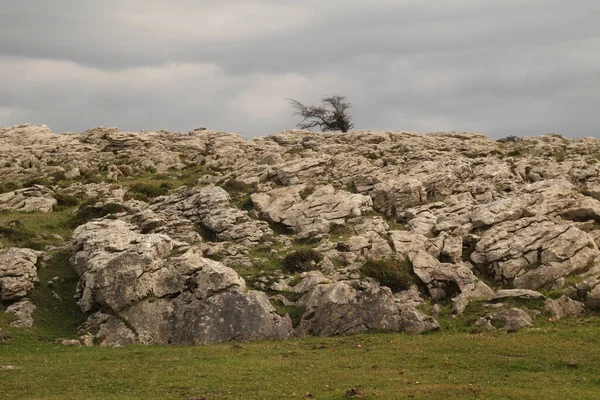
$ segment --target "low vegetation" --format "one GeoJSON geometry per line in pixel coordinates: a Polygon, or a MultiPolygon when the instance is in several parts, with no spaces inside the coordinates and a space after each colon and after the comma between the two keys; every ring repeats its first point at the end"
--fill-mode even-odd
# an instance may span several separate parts
{"type": "Polygon", "coordinates": [[[102,205],[95,205],[97,199],[91,199],[74,212],[69,219],[68,224],[71,228],[73,228],[86,223],[94,219],[101,218],[111,214],[127,211],[126,207],[120,204],[114,203],[109,203],[102,205]]]}
{"type": "Polygon", "coordinates": [[[318,263],[324,258],[321,254],[311,249],[307,249],[305,250],[298,250],[291,253],[286,256],[282,261],[282,266],[285,271],[293,274],[294,273],[303,272],[317,269],[318,263]]]}
{"type": "Polygon", "coordinates": [[[74,208],[70,207],[68,208],[63,208],[59,211],[48,213],[31,213],[11,211],[12,212],[4,211],[0,212],[0,242],[6,247],[29,247],[35,249],[42,249],[44,246],[52,244],[59,244],[70,237],[72,230],[71,218],[74,208]]]}
{"type": "Polygon", "coordinates": [[[158,183],[147,183],[140,182],[132,184],[129,188],[128,193],[129,197],[134,199],[148,202],[152,199],[157,197],[166,195],[172,187],[171,183],[166,182],[158,183]]]}
{"type": "Polygon", "coordinates": [[[592,351],[597,345],[597,334],[600,324],[596,318],[547,323],[541,327],[512,334],[502,333],[477,334],[449,331],[433,335],[369,334],[329,338],[309,338],[275,342],[227,343],[193,347],[133,346],[122,348],[82,348],[64,347],[38,336],[41,328],[20,330],[6,328],[6,317],[1,314],[0,324],[12,339],[0,345],[0,397],[10,399],[149,399],[271,399],[294,398],[343,399],[351,388],[359,389],[366,399],[392,399],[411,398],[434,399],[462,398],[471,399],[595,399],[600,386],[597,367],[600,363],[600,353],[592,351]]]}
{"type": "Polygon", "coordinates": [[[394,291],[406,290],[412,286],[416,282],[412,275],[412,266],[408,260],[400,259],[387,259],[383,260],[369,260],[362,265],[360,270],[363,275],[377,279],[381,284],[389,287],[394,291]]]}

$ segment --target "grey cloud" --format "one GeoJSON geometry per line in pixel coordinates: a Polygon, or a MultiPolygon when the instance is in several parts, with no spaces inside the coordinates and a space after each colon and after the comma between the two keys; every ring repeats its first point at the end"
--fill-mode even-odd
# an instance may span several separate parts
{"type": "Polygon", "coordinates": [[[201,125],[251,136],[267,134],[293,126],[297,122],[285,100],[286,96],[310,103],[329,93],[344,93],[354,103],[353,115],[357,129],[396,129],[420,131],[459,130],[480,131],[496,138],[510,134],[527,135],[555,131],[574,136],[599,136],[597,110],[600,87],[600,29],[595,20],[600,11],[600,4],[593,0],[582,0],[575,3],[558,0],[422,1],[406,0],[368,2],[364,0],[287,2],[269,1],[124,1],[118,2],[57,0],[50,2],[11,2],[0,10],[0,75],[9,77],[0,88],[0,125],[24,122],[45,122],[58,131],[83,130],[96,125],[110,125],[132,130],[165,128],[182,132],[201,125]]]}

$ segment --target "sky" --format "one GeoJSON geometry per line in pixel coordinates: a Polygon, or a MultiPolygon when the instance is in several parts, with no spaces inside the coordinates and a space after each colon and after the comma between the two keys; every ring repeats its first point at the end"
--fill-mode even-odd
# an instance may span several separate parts
{"type": "Polygon", "coordinates": [[[201,127],[255,137],[293,128],[300,120],[286,99],[314,105],[327,95],[343,95],[354,105],[350,111],[356,129],[397,130],[421,132],[454,131],[481,132],[495,139],[510,135],[527,136],[555,132],[571,137],[600,136],[600,0],[309,0],[281,1],[209,0],[0,0],[0,127],[24,123],[46,123],[56,132],[81,132],[96,126],[113,126],[129,131],[165,129],[182,133],[201,127]]]}

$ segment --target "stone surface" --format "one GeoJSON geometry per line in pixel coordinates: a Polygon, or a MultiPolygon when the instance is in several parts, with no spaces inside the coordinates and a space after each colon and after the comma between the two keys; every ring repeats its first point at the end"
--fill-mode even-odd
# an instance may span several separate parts
{"type": "MultiPolygon", "coordinates": [[[[295,334],[339,334],[372,329],[386,329],[413,332],[435,329],[436,321],[416,310],[426,300],[439,314],[446,302],[452,301],[454,314],[462,314],[471,300],[487,300],[497,313],[503,299],[513,297],[537,300],[537,290],[563,290],[566,297],[593,310],[600,309],[600,168],[597,163],[600,139],[569,139],[551,134],[514,141],[494,141],[480,134],[460,132],[430,133],[356,131],[341,135],[294,130],[249,140],[235,134],[199,129],[185,134],[162,131],[122,132],[116,128],[94,128],[80,134],[55,134],[45,125],[22,125],[0,128],[0,192],[0,208],[18,220],[22,211],[39,213],[51,211],[66,196],[86,198],[97,207],[118,203],[125,210],[76,228],[71,248],[73,265],[81,276],[76,300],[89,317],[79,340],[83,345],[126,345],[132,343],[196,343],[235,339],[285,338],[295,334]],[[384,260],[392,258],[406,258],[423,286],[395,294],[359,272],[367,259],[384,260]],[[279,260],[299,248],[310,248],[324,256],[317,270],[296,276],[277,269],[279,260]],[[133,200],[133,184],[172,185],[163,196],[133,200]],[[294,331],[289,317],[278,315],[268,299],[293,307],[308,308],[294,331]],[[241,274],[255,287],[268,292],[248,290],[241,274]],[[34,178],[45,184],[25,188],[34,178]]],[[[9,304],[24,297],[35,283],[36,254],[11,249],[9,258],[0,254],[0,282],[2,301],[9,304]]],[[[11,245],[10,230],[5,234],[0,225],[0,242],[11,245]]],[[[54,242],[53,231],[40,233],[39,239],[54,242]]],[[[557,316],[562,303],[547,302],[557,316]]],[[[506,323],[501,320],[485,320],[492,326],[506,323]]],[[[49,245],[48,253],[60,250],[49,245]]]]}
{"type": "Polygon", "coordinates": [[[247,245],[255,244],[265,237],[273,233],[266,222],[252,219],[243,211],[230,205],[231,197],[223,188],[211,185],[203,188],[181,191],[166,198],[150,207],[154,210],[180,217],[201,225],[215,236],[217,240],[234,242],[247,245]]]}
{"type": "Polygon", "coordinates": [[[461,314],[465,309],[468,304],[469,299],[487,300],[494,295],[493,290],[477,278],[469,267],[465,264],[451,264],[441,263],[436,259],[424,250],[410,252],[409,259],[413,266],[413,270],[415,274],[421,281],[427,285],[431,297],[435,300],[439,300],[451,298],[454,304],[454,314],[461,314]]]}
{"type": "Polygon", "coordinates": [[[563,295],[559,299],[555,300],[551,299],[547,299],[544,303],[543,310],[548,316],[554,320],[558,320],[562,318],[578,316],[582,315],[585,311],[585,305],[581,302],[571,299],[563,295]]]}
{"type": "Polygon", "coordinates": [[[475,251],[471,256],[471,260],[489,270],[498,281],[513,281],[516,288],[531,289],[537,289],[548,283],[553,283],[558,279],[572,274],[584,272],[592,268],[600,253],[593,239],[584,232],[567,223],[557,223],[542,217],[537,218],[523,218],[517,221],[498,224],[485,232],[476,246],[475,251]]]}
{"type": "Polygon", "coordinates": [[[36,308],[32,301],[26,298],[24,298],[12,304],[6,308],[6,313],[16,317],[16,320],[10,322],[10,326],[23,328],[25,327],[29,328],[34,326],[33,314],[36,308]]]}
{"type": "Polygon", "coordinates": [[[141,233],[138,227],[120,220],[107,219],[91,222],[78,228],[74,232],[72,261],[81,278],[76,296],[81,309],[86,312],[102,310],[100,314],[96,313],[81,334],[92,333],[99,343],[105,345],[123,345],[133,343],[193,344],[233,340],[250,340],[289,337],[292,333],[290,318],[277,315],[265,293],[247,290],[244,280],[233,270],[217,262],[204,258],[200,250],[192,246],[181,255],[173,254],[174,242],[170,237],[163,234],[141,233]]]}
{"type": "Polygon", "coordinates": [[[515,298],[527,300],[538,299],[544,299],[545,297],[544,295],[536,291],[525,289],[502,289],[498,290],[494,296],[490,298],[491,301],[502,300],[508,298],[515,298]]]}
{"type": "Polygon", "coordinates": [[[389,288],[383,287],[376,287],[358,291],[343,281],[330,284],[321,284],[316,286],[299,300],[298,304],[307,308],[297,330],[302,335],[328,336],[363,332],[371,329],[386,330],[413,333],[419,333],[436,330],[440,327],[433,317],[428,316],[417,310],[411,302],[402,302],[400,298],[395,298],[389,288]]]}
{"type": "Polygon", "coordinates": [[[337,191],[330,185],[322,186],[310,189],[304,185],[278,188],[266,193],[254,193],[251,198],[255,208],[261,217],[271,222],[281,224],[292,229],[301,236],[307,236],[329,232],[332,227],[345,225],[347,219],[361,215],[371,210],[372,200],[368,197],[363,195],[350,193],[343,191],[337,191]],[[307,189],[313,191],[303,199],[302,192],[307,189]]]}
{"type": "Polygon", "coordinates": [[[36,263],[41,253],[30,249],[20,248],[11,248],[4,250],[0,250],[0,302],[17,300],[27,295],[38,281],[36,263]]]}
{"type": "Polygon", "coordinates": [[[475,322],[475,325],[487,329],[492,330],[499,329],[511,332],[517,331],[521,329],[530,327],[533,321],[529,315],[524,311],[518,308],[508,308],[510,309],[505,309],[492,313],[487,314],[486,316],[482,317],[475,322]]]}
{"type": "Polygon", "coordinates": [[[9,210],[27,212],[40,212],[45,213],[50,212],[57,203],[57,201],[54,197],[54,192],[46,187],[39,185],[34,185],[30,187],[0,194],[0,210],[9,210]]]}

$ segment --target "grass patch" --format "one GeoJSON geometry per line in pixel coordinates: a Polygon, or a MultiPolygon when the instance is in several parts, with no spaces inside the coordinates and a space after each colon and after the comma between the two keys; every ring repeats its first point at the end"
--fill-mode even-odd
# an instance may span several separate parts
{"type": "Polygon", "coordinates": [[[233,206],[245,211],[249,211],[253,210],[254,206],[254,205],[251,199],[251,194],[247,193],[248,194],[243,194],[233,199],[231,203],[233,206]]]}
{"type": "Polygon", "coordinates": [[[36,185],[46,186],[47,187],[52,185],[52,182],[45,177],[35,177],[37,178],[32,178],[25,181],[24,181],[22,186],[25,188],[32,187],[36,185]]]}
{"type": "Polygon", "coordinates": [[[0,369],[0,397],[14,399],[166,399],[189,400],[194,398],[266,400],[288,398],[302,398],[307,392],[319,399],[342,399],[349,388],[359,386],[367,398],[398,399],[406,398],[433,399],[463,398],[500,399],[596,399],[600,383],[597,367],[600,363],[600,352],[589,351],[597,346],[600,323],[596,318],[569,321],[561,321],[544,329],[523,331],[512,334],[501,333],[471,334],[463,331],[412,336],[401,334],[367,334],[329,338],[310,338],[285,341],[244,343],[238,346],[227,343],[192,347],[134,346],[123,348],[75,348],[33,341],[11,329],[12,342],[0,344],[0,366],[11,365],[13,369],[0,369]]]}
{"type": "Polygon", "coordinates": [[[293,235],[294,233],[294,229],[284,224],[275,222],[268,222],[270,227],[275,234],[280,235],[293,235]]]}
{"type": "Polygon", "coordinates": [[[59,211],[47,213],[3,212],[0,213],[0,242],[6,247],[27,247],[39,250],[47,245],[54,244],[60,244],[62,241],[54,235],[58,235],[68,241],[72,232],[72,227],[68,224],[74,208],[65,208],[59,211]]]}
{"type": "MultiPolygon", "coordinates": [[[[174,189],[182,186],[193,187],[198,185],[197,180],[204,175],[211,174],[200,165],[192,165],[180,170],[171,170],[167,173],[158,174],[154,174],[148,171],[140,173],[121,179],[118,183],[123,186],[134,187],[136,186],[141,187],[148,186],[160,188],[161,185],[167,185],[169,189],[174,189]]],[[[151,190],[155,193],[156,193],[156,190],[151,190]]],[[[153,196],[152,192],[149,196],[153,196]]]]}
{"type": "Polygon", "coordinates": [[[397,222],[395,217],[391,217],[393,218],[386,218],[386,222],[388,223],[390,232],[391,231],[397,230],[404,231],[408,231],[409,229],[407,224],[397,222]]]}
{"type": "Polygon", "coordinates": [[[335,241],[339,241],[348,239],[354,235],[355,233],[352,229],[346,225],[336,225],[332,226],[329,232],[330,238],[330,240],[335,241]]]}
{"type": "Polygon", "coordinates": [[[530,271],[539,268],[541,264],[540,262],[534,262],[536,263],[532,263],[525,266],[522,268],[526,271],[530,271]]]}
{"type": "Polygon", "coordinates": [[[168,182],[154,183],[150,183],[138,182],[131,185],[128,191],[128,195],[137,200],[148,202],[150,200],[157,197],[166,195],[173,186],[168,182]]]}
{"type": "Polygon", "coordinates": [[[38,267],[38,277],[40,282],[29,295],[37,308],[34,315],[35,329],[30,334],[35,336],[35,341],[51,341],[58,338],[71,338],[76,337],[78,326],[82,324],[85,318],[75,303],[73,298],[79,277],[73,268],[69,263],[70,253],[66,251],[61,251],[53,254],[44,267],[38,267]]]}
{"type": "Polygon", "coordinates": [[[345,190],[351,193],[357,194],[356,193],[358,192],[356,184],[354,182],[350,182],[348,183],[347,184],[345,190]]]}
{"type": "Polygon", "coordinates": [[[278,314],[283,315],[281,316],[289,315],[292,321],[293,327],[298,326],[306,309],[305,307],[289,306],[285,306],[282,302],[278,301],[271,301],[271,303],[276,310],[278,314]]]}
{"type": "Polygon", "coordinates": [[[54,206],[54,210],[57,211],[63,210],[71,207],[75,207],[81,204],[85,199],[82,197],[78,197],[66,194],[57,193],[53,196],[57,200],[57,204],[54,206]]]}

